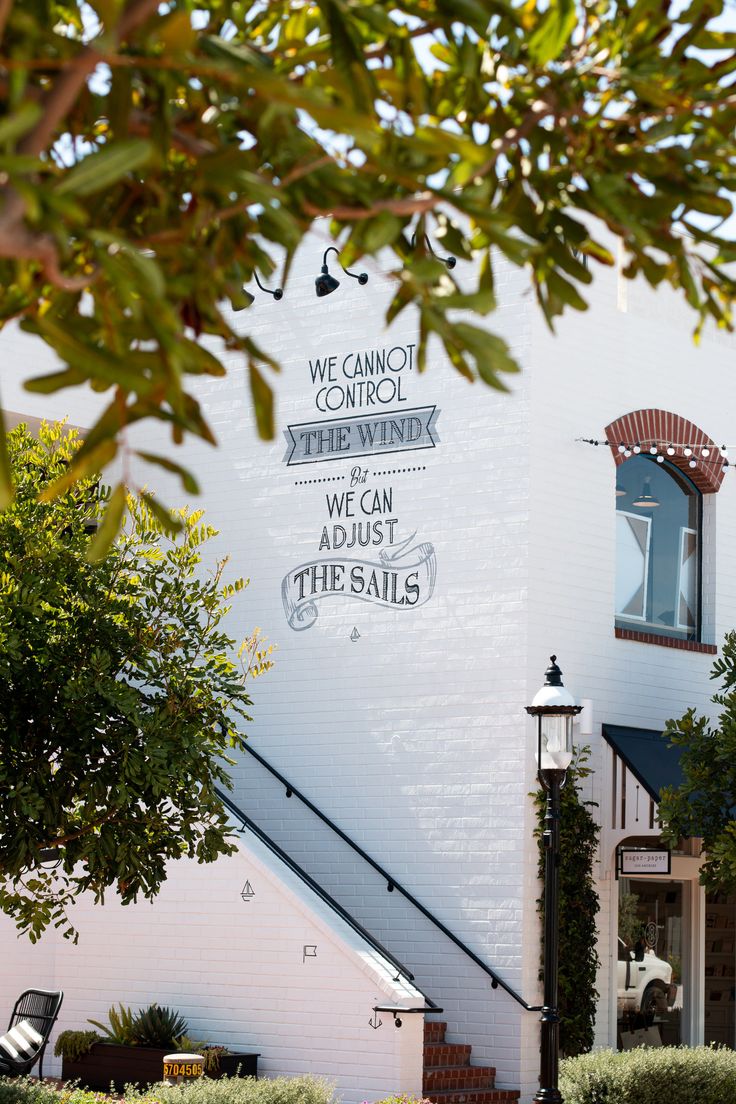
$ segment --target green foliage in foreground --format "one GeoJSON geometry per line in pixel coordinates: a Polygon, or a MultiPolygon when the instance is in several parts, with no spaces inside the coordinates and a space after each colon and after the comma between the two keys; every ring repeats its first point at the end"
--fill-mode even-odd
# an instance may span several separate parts
{"type": "MultiPolygon", "coordinates": [[[[216,1081],[204,1078],[190,1085],[177,1086],[157,1085],[143,1092],[128,1088],[123,1098],[126,1104],[337,1104],[333,1086],[326,1080],[309,1075],[290,1078],[226,1078],[216,1081]]],[[[40,1083],[29,1078],[0,1078],[0,1104],[108,1104],[119,1099],[81,1089],[56,1089],[48,1083],[40,1083]]]]}
{"type": "Polygon", "coordinates": [[[722,680],[722,689],[711,698],[720,709],[717,725],[711,725],[707,717],[698,716],[692,708],[680,719],[667,721],[664,736],[682,749],[680,759],[684,780],[678,790],[669,787],[662,791],[658,813],[664,827],[664,836],[674,847],[680,837],[702,837],[705,855],[700,877],[707,890],[736,892],[736,630],[726,634],[721,654],[714,662],[711,677],[722,680]]]}
{"type": "Polygon", "coordinates": [[[728,1048],[696,1047],[643,1048],[619,1053],[608,1050],[562,1060],[560,1067],[560,1091],[566,1104],[662,1104],[663,1099],[669,1104],[736,1104],[736,1053],[728,1048]]]}
{"type": "Polygon", "coordinates": [[[158,1085],[149,1090],[138,1093],[128,1090],[125,1095],[126,1104],[337,1104],[333,1084],[322,1078],[304,1075],[296,1077],[263,1078],[258,1080],[251,1078],[223,1078],[219,1080],[201,1079],[189,1085],[176,1086],[158,1085]]]}
{"type": "MultiPolygon", "coordinates": [[[[494,275],[500,257],[525,270],[549,325],[566,309],[586,310],[589,285],[600,265],[612,266],[611,233],[621,241],[621,274],[675,286],[696,320],[730,326],[735,248],[728,229],[735,175],[733,86],[736,34],[724,28],[725,0],[687,4],[657,0],[346,0],[245,2],[238,0],[2,0],[0,11],[0,320],[16,319],[55,351],[61,368],[39,377],[27,366],[27,387],[41,394],[89,384],[109,399],[75,462],[76,474],[89,474],[128,448],[124,427],[152,417],[170,426],[175,443],[188,434],[214,441],[189,383],[198,374],[223,375],[227,361],[246,367],[260,433],[274,433],[272,355],[253,340],[248,307],[254,272],[287,288],[292,256],[320,215],[326,244],[339,239],[345,265],[380,251],[394,290],[386,320],[411,307],[418,321],[417,365],[423,369],[429,341],[440,342],[457,372],[499,388],[516,365],[506,343],[459,312],[490,313],[496,305],[494,275]],[[426,230],[441,250],[477,262],[457,279],[424,246],[426,230]]],[[[10,474],[0,449],[0,506],[12,496],[10,474]]],[[[145,462],[171,467],[170,457],[145,455],[145,462]]]]}
{"type": "Polygon", "coordinates": [[[102,514],[106,496],[92,481],[73,482],[51,498],[46,489],[64,478],[80,444],[62,425],[43,425],[36,439],[21,425],[9,433],[8,444],[17,486],[15,503],[0,515],[0,817],[0,907],[34,940],[51,924],[73,935],[66,909],[80,893],[90,890],[98,901],[113,886],[124,903],[155,896],[165,878],[167,861],[185,856],[207,863],[234,850],[227,816],[214,787],[229,787],[227,754],[242,743],[237,721],[249,719],[245,678],[271,665],[256,633],[238,649],[221,624],[244,580],[225,581],[225,559],[203,571],[203,546],[217,534],[198,513],[180,512],[181,533],[170,537],[148,505],[129,499],[129,513],[110,553],[96,563],[88,561],[88,529],[102,514]]]}

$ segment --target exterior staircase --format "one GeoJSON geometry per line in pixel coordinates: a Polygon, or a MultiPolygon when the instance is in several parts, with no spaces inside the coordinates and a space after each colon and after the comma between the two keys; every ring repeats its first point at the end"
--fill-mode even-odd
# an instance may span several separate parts
{"type": "Polygon", "coordinates": [[[495,1067],[474,1066],[470,1064],[471,1046],[466,1044],[449,1043],[445,1041],[446,1022],[424,1022],[424,1056],[423,1095],[435,1104],[512,1104],[520,1099],[520,1091],[495,1088],[495,1067]]]}

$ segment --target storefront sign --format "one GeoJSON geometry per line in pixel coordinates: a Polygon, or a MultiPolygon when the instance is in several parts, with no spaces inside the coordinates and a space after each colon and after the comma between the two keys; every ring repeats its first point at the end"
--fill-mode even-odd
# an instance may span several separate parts
{"type": "Polygon", "coordinates": [[[619,858],[619,875],[669,875],[671,871],[671,854],[669,850],[664,848],[635,848],[621,847],[618,852],[619,858]]]}

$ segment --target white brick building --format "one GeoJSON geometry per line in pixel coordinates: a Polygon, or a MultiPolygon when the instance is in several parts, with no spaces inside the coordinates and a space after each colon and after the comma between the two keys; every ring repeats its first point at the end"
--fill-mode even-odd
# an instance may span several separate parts
{"type": "MultiPolygon", "coordinates": [[[[734,1040],[734,905],[706,900],[697,883],[698,860],[675,855],[670,878],[616,881],[615,848],[621,841],[655,836],[646,784],[603,738],[602,725],[626,742],[692,707],[708,713],[713,648],[736,622],[736,583],[728,555],[736,537],[736,489],[716,464],[666,452],[672,433],[703,433],[696,441],[732,442],[736,391],[732,339],[708,332],[696,349],[686,308],[671,293],[625,283],[616,270],[596,272],[588,314],[566,317],[550,337],[520,272],[498,271],[499,312],[489,320],[507,339],[524,370],[505,395],[466,383],[432,345],[425,376],[415,371],[416,322],[408,311],[386,332],[382,321],[392,285],[373,261],[365,288],[347,277],[329,298],[314,297],[326,231],[319,229],[301,250],[282,301],[260,294],[241,324],[284,366],[275,382],[279,439],[267,446],[256,439],[245,366],[233,357],[226,379],[205,381],[197,388],[220,447],[189,446],[185,460],[201,477],[208,520],[221,530],[217,546],[252,583],[230,626],[236,637],[258,624],[278,647],[276,668],[256,686],[251,746],[531,1005],[539,1002],[536,845],[533,839],[534,731],[526,711],[554,651],[571,692],[586,703],[576,740],[592,746],[592,795],[601,817],[598,1045],[616,1045],[631,1023],[617,1023],[618,888],[637,894],[640,917],[655,923],[656,955],[681,960],[676,1007],[654,1017],[663,1041],[734,1040]],[[673,569],[662,569],[656,509],[634,504],[648,462],[654,490],[668,477],[696,521],[679,524],[677,594],[659,599],[673,569]],[[637,411],[669,412],[656,423],[639,414],[623,424],[644,450],[617,468],[610,448],[583,444],[637,411]],[[629,472],[625,509],[616,510],[615,483],[629,472]],[[651,436],[665,453],[664,465],[648,454],[651,436]],[[723,926],[719,951],[707,931],[723,926]]],[[[13,971],[2,980],[4,1002],[30,981],[66,988],[61,1027],[80,1027],[115,1001],[179,1004],[196,1030],[224,1043],[242,1038],[261,1053],[265,1072],[319,1071],[336,1078],[346,1103],[421,1088],[421,1015],[405,1015],[402,1028],[369,1025],[373,1006],[423,1002],[407,981],[394,982],[361,942],[248,839],[238,858],[196,871],[196,885],[176,870],[155,906],[79,908],[80,944],[12,944],[13,971]],[[179,940],[193,967],[175,978],[162,965],[179,940]],[[247,904],[240,895],[246,877],[257,891],[247,904]],[[314,962],[300,957],[305,944],[319,946],[314,962]],[[285,912],[274,939],[272,907],[285,912]],[[263,975],[252,963],[280,961],[263,975]]],[[[339,838],[257,761],[246,753],[234,773],[234,801],[413,973],[420,990],[443,1008],[450,1040],[473,1045],[473,1063],[496,1067],[496,1086],[532,1096],[538,1071],[538,1016],[523,1009],[339,838]]],[[[3,335],[3,403],[19,414],[89,420],[90,410],[76,395],[30,398],[17,387],[16,364],[41,371],[47,352],[16,333],[3,335]]],[[[157,480],[164,501],[181,502],[180,491],[157,480]]]]}

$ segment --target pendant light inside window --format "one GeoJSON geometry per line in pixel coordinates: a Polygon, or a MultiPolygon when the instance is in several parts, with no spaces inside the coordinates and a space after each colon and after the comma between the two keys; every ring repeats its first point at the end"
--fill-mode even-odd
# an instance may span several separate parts
{"type": "Polygon", "coordinates": [[[651,494],[651,483],[650,479],[645,479],[641,494],[633,501],[632,505],[636,507],[645,508],[653,508],[659,506],[660,502],[651,494]]]}

